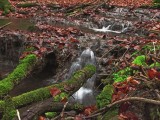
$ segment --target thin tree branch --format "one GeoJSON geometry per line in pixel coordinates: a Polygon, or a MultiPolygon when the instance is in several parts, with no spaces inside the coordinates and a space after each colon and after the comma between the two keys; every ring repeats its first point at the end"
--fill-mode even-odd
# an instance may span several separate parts
{"type": "Polygon", "coordinates": [[[155,100],[146,98],[138,97],[127,97],[129,98],[122,99],[110,104],[109,104],[106,106],[96,111],[89,116],[85,117],[86,119],[89,118],[94,117],[99,115],[101,115],[97,113],[104,112],[105,110],[105,112],[109,110],[109,108],[110,108],[118,104],[120,104],[124,102],[131,101],[138,101],[151,104],[160,105],[160,100],[155,100]]]}
{"type": "Polygon", "coordinates": [[[13,22],[10,22],[0,27],[0,30],[7,26],[11,24],[13,22]]]}

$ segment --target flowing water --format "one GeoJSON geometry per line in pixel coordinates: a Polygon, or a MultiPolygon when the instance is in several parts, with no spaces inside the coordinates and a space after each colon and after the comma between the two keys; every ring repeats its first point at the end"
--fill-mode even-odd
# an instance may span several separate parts
{"type": "MultiPolygon", "coordinates": [[[[94,75],[89,79],[87,81],[79,90],[75,93],[74,94],[71,98],[71,101],[75,101],[80,103],[86,105],[86,106],[95,104],[96,100],[95,102],[94,86],[94,83],[96,79],[96,74],[94,75]]],[[[77,62],[73,62],[73,64],[72,64],[68,74],[68,79],[72,76],[74,72],[82,68],[86,65],[88,64],[92,64],[96,66],[96,61],[95,56],[93,52],[90,48],[86,48],[88,49],[84,50],[80,56],[76,61],[77,62]]]]}

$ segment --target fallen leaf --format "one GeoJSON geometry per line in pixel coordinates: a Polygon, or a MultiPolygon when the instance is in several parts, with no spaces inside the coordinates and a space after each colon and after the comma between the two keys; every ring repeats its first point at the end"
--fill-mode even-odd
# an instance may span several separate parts
{"type": "Polygon", "coordinates": [[[127,111],[123,113],[120,113],[119,118],[121,120],[138,120],[138,117],[135,115],[136,114],[130,111],[127,111]]]}
{"type": "Polygon", "coordinates": [[[65,103],[69,100],[65,97],[61,99],[62,104],[63,103],[65,103]]]}
{"type": "Polygon", "coordinates": [[[88,116],[89,115],[97,109],[96,105],[92,105],[92,106],[85,107],[84,110],[84,115],[88,116]]]}
{"type": "Polygon", "coordinates": [[[82,115],[76,115],[74,118],[74,120],[84,120],[82,115]]]}
{"type": "Polygon", "coordinates": [[[50,89],[50,93],[53,97],[59,94],[60,92],[61,94],[61,90],[56,87],[54,87],[50,89]]]}
{"type": "Polygon", "coordinates": [[[45,117],[41,116],[39,116],[38,120],[45,120],[45,117]]]}
{"type": "Polygon", "coordinates": [[[156,74],[156,78],[160,79],[160,72],[157,72],[156,74]]]}
{"type": "Polygon", "coordinates": [[[47,51],[48,50],[44,47],[41,47],[40,50],[41,53],[43,53],[47,51]]]}
{"type": "Polygon", "coordinates": [[[130,107],[131,103],[129,102],[125,102],[121,104],[119,109],[119,113],[123,113],[126,112],[129,107],[130,107]]]}
{"type": "Polygon", "coordinates": [[[156,70],[152,68],[153,69],[148,70],[147,73],[149,78],[152,79],[155,77],[156,77],[157,71],[156,70]]]}

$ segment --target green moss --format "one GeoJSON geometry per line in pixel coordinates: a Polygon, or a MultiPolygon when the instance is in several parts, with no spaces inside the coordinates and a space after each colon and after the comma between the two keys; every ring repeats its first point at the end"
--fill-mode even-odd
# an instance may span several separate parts
{"type": "Polygon", "coordinates": [[[11,98],[10,97],[6,97],[8,98],[5,98],[4,111],[3,117],[2,120],[12,120],[16,115],[16,110],[11,98]]]}
{"type": "Polygon", "coordinates": [[[97,102],[97,106],[100,108],[101,108],[107,105],[111,102],[112,95],[114,91],[114,87],[111,85],[106,85],[101,92],[96,98],[97,102]]]}
{"type": "Polygon", "coordinates": [[[74,84],[74,89],[75,87],[77,91],[76,85],[77,87],[80,86],[80,84],[83,85],[85,81],[85,78],[91,77],[96,71],[96,67],[93,65],[86,65],[83,69],[75,72],[69,80],[64,82],[64,85],[70,85],[74,84]]]}
{"type": "Polygon", "coordinates": [[[2,112],[4,110],[5,102],[1,100],[0,101],[0,112],[2,112]]]}
{"type": "Polygon", "coordinates": [[[9,10],[13,10],[12,9],[11,5],[8,0],[0,0],[0,10],[1,8],[4,12],[3,13],[4,15],[9,13],[11,11],[9,10]]]}
{"type": "Polygon", "coordinates": [[[126,67],[128,68],[125,68],[121,70],[116,73],[113,74],[113,78],[114,82],[121,82],[126,80],[132,73],[133,72],[131,68],[130,67],[126,67]]]}
{"type": "Polygon", "coordinates": [[[14,102],[15,107],[19,107],[30,103],[43,100],[50,97],[51,96],[50,93],[50,89],[49,91],[48,87],[44,87],[46,88],[42,88],[32,91],[28,92],[18,96],[12,98],[13,104],[14,102]]]}
{"type": "Polygon", "coordinates": [[[136,65],[143,66],[147,66],[146,61],[146,59],[145,55],[140,55],[142,56],[137,56],[132,63],[136,65]]]}
{"type": "Polygon", "coordinates": [[[47,112],[46,111],[45,116],[50,119],[56,116],[58,114],[55,112],[47,112]]]}
{"type": "Polygon", "coordinates": [[[81,110],[83,110],[84,106],[82,104],[76,103],[74,105],[74,109],[81,110]]]}
{"type": "Polygon", "coordinates": [[[66,98],[67,100],[69,97],[69,95],[67,93],[63,92],[55,96],[54,97],[54,102],[60,102],[64,99],[66,98]]]}
{"type": "Polygon", "coordinates": [[[13,89],[14,85],[18,84],[21,80],[22,79],[24,78],[36,62],[36,55],[32,54],[29,55],[24,58],[25,59],[20,60],[20,61],[19,65],[15,68],[13,72],[7,76],[7,77],[0,81],[0,95],[2,95],[6,94],[11,90],[13,89]]]}
{"type": "Polygon", "coordinates": [[[150,65],[151,69],[153,67],[160,67],[160,63],[158,62],[156,62],[150,65]]]}

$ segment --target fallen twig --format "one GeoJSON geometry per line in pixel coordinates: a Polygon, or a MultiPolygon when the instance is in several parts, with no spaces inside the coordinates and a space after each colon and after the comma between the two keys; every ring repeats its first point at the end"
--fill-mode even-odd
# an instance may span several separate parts
{"type": "Polygon", "coordinates": [[[118,104],[128,101],[138,101],[147,103],[151,104],[160,105],[160,101],[159,100],[155,100],[146,98],[138,97],[127,97],[129,98],[122,99],[113,103],[110,104],[105,107],[108,108],[109,108],[117,104],[118,104]]]}
{"type": "Polygon", "coordinates": [[[62,119],[63,116],[64,118],[64,111],[68,103],[68,100],[64,105],[64,106],[60,115],[62,119]]]}
{"type": "Polygon", "coordinates": [[[0,27],[0,30],[7,26],[11,24],[13,22],[10,22],[0,27]]]}
{"type": "Polygon", "coordinates": [[[19,110],[17,108],[16,113],[17,111],[18,120],[21,120],[19,110]]]}
{"type": "Polygon", "coordinates": [[[94,112],[89,116],[85,117],[86,119],[89,118],[97,116],[103,113],[103,112],[107,112],[109,109],[110,108],[118,104],[120,104],[124,102],[131,101],[138,101],[151,104],[160,105],[160,101],[159,100],[155,100],[146,98],[138,97],[127,97],[129,98],[122,99],[110,104],[109,104],[106,106],[94,112]]]}

